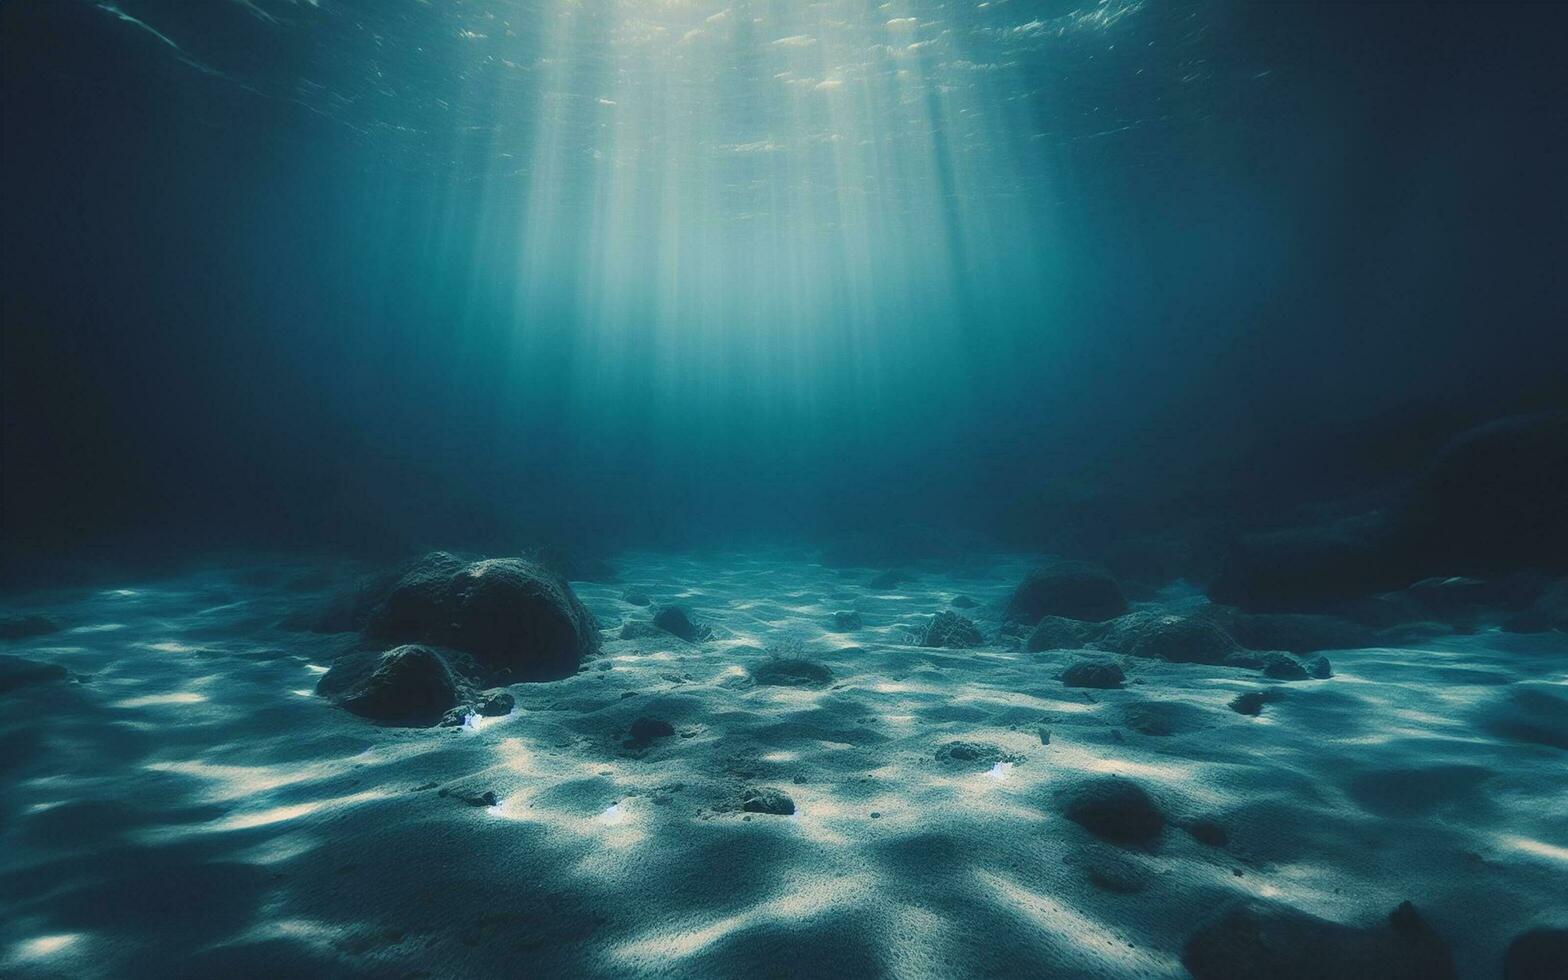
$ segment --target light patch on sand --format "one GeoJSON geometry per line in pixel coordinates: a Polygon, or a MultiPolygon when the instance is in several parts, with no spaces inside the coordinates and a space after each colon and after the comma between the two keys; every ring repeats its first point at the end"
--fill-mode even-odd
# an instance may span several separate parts
{"type": "Polygon", "coordinates": [[[109,623],[97,624],[76,627],[68,631],[74,634],[88,634],[108,632],[122,630],[126,628],[126,624],[122,623],[113,622],[109,623]]]}
{"type": "Polygon", "coordinates": [[[304,668],[310,672],[316,674],[324,674],[328,672],[330,668],[312,663],[307,663],[304,668]]]}
{"type": "Polygon", "coordinates": [[[991,889],[1006,906],[1021,914],[1024,918],[1063,942],[1068,947],[1098,954],[1101,959],[1125,969],[1147,974],[1176,972],[1177,965],[1172,957],[1155,955],[1130,947],[1122,935],[1098,920],[1069,907],[1052,898],[1035,893],[998,875],[977,869],[974,874],[980,882],[991,889]]]}
{"type": "Polygon", "coordinates": [[[186,691],[159,695],[149,695],[126,699],[116,702],[111,706],[119,708],[137,708],[201,703],[208,700],[206,696],[196,692],[186,691]]]}
{"type": "Polygon", "coordinates": [[[163,641],[149,644],[137,644],[147,649],[165,653],[185,653],[196,652],[201,648],[174,641],[163,641]]]}
{"type": "Polygon", "coordinates": [[[36,962],[47,959],[67,950],[79,943],[84,938],[82,933],[58,933],[38,936],[18,943],[12,948],[11,961],[22,963],[36,962]]]}
{"type": "Polygon", "coordinates": [[[729,917],[715,922],[699,925],[691,925],[662,931],[622,944],[611,951],[611,956],[625,961],[644,961],[652,959],[676,960],[692,956],[752,921],[754,917],[748,914],[729,917]]]}
{"type": "Polygon", "coordinates": [[[1545,858],[1568,865],[1568,848],[1521,836],[1503,836],[1498,838],[1498,843],[1503,846],[1529,854],[1533,856],[1545,858]]]}
{"type": "Polygon", "coordinates": [[[195,829],[218,832],[250,829],[295,820],[328,809],[337,808],[384,797],[388,794],[380,791],[365,791],[340,797],[287,805],[282,805],[255,811],[238,813],[201,826],[195,829]]]}

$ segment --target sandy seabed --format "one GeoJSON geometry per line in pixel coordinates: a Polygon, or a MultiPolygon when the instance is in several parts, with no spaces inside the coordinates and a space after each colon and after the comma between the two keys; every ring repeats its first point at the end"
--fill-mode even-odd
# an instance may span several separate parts
{"type": "MultiPolygon", "coordinates": [[[[1072,653],[1025,653],[998,636],[1002,604],[1031,563],[1018,555],[911,569],[914,579],[887,590],[867,586],[877,569],[828,569],[797,553],[764,555],[624,555],[617,584],[573,583],[604,629],[603,651],[570,679],[512,686],[516,709],[457,728],[381,728],[314,695],[315,682],[355,636],[301,632],[280,625],[323,600],[335,570],[294,564],[253,564],[110,588],[12,595],[6,605],[59,620],[61,632],[6,643],[4,652],[66,667],[79,681],[22,686],[0,696],[0,974],[7,977],[472,976],[758,977],[1183,976],[1182,946],[1215,911],[1245,898],[1361,928],[1407,899],[1450,945],[1461,977],[1495,977],[1512,937],[1568,918],[1568,719],[1540,715],[1568,689],[1568,637],[1488,631],[1395,648],[1331,651],[1335,676],[1280,685],[1244,670],[1117,657],[1129,680],[1124,690],[1068,689],[1059,678],[1072,653]],[[1098,839],[1061,814],[1059,790],[1104,773],[1137,781],[1168,819],[1153,844],[1133,849],[1098,839]],[[659,635],[619,640],[621,623],[650,615],[625,595],[687,607],[716,634],[700,644],[659,635]],[[962,595],[989,642],[970,651],[920,648],[920,628],[962,595]],[[758,685],[749,671],[779,654],[809,658],[833,674],[818,687],[758,685]],[[794,815],[744,812],[741,794],[762,787],[789,795],[794,815]],[[1254,718],[1230,710],[1237,693],[1280,687],[1286,692],[1254,718]],[[639,717],[669,721],[674,735],[638,743],[627,732],[639,717]],[[1224,829],[1224,844],[1203,843],[1188,829],[1201,820],[1224,829]],[[834,612],[859,611],[863,628],[835,632],[834,612]]],[[[1204,600],[1176,587],[1158,601],[1176,609],[1204,600]]]]}

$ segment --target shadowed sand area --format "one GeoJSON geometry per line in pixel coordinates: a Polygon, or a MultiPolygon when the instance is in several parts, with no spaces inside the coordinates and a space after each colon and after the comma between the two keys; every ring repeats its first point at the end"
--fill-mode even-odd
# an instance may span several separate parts
{"type": "MultiPolygon", "coordinates": [[[[10,641],[4,652],[66,667],[79,682],[25,685],[0,698],[0,972],[7,976],[1183,976],[1182,947],[1216,911],[1243,898],[1361,927],[1408,899],[1451,947],[1460,976],[1496,976],[1509,941],[1532,926],[1560,923],[1568,911],[1568,783],[1563,777],[1568,646],[1562,634],[1454,636],[1412,648],[1333,651],[1334,677],[1280,685],[1248,670],[1125,658],[1122,689],[1066,688],[1058,678],[1074,654],[1022,652],[997,639],[1003,603],[1031,563],[1008,555],[975,560],[961,572],[916,566],[894,587],[867,587],[877,569],[828,569],[801,555],[684,557],[626,555],[617,584],[572,583],[603,629],[603,650],[567,680],[513,685],[514,711],[456,728],[381,728],[314,696],[316,680],[355,637],[292,631],[278,625],[316,605],[347,570],[283,564],[230,568],[100,591],[38,593],[16,602],[63,623],[62,632],[10,641]],[[1101,840],[1063,815],[1062,794],[1106,774],[1136,781],[1164,814],[1163,829],[1137,847],[1101,840]],[[927,621],[961,595],[988,641],[974,650],[916,646],[927,621]],[[694,644],[659,634],[619,640],[621,623],[648,619],[641,592],[657,607],[678,602],[714,635],[694,644]],[[783,654],[830,670],[824,683],[756,683],[750,671],[783,654]],[[743,810],[746,791],[787,794],[793,815],[743,810]],[[1238,693],[1281,688],[1255,718],[1228,707],[1238,693]],[[841,611],[859,612],[862,629],[835,632],[841,611]],[[628,732],[643,718],[668,722],[634,738],[628,732]]],[[[1159,601],[1179,609],[1203,600],[1171,589],[1159,601]]]]}

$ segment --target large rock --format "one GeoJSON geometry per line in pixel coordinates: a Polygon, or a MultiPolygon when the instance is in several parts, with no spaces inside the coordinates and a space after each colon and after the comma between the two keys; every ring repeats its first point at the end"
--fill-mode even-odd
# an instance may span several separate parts
{"type": "Polygon", "coordinates": [[[1044,616],[1034,627],[1025,640],[1025,650],[1033,652],[1062,649],[1075,649],[1084,647],[1103,632],[1102,625],[1054,616],[1044,616]]]}
{"type": "Polygon", "coordinates": [[[1009,620],[1033,625],[1047,615],[1096,622],[1110,619],[1127,612],[1127,601],[1118,583],[1103,567],[1086,562],[1066,561],[1031,571],[1017,588],[1007,604],[1006,615],[1009,620]]]}
{"type": "Polygon", "coordinates": [[[1342,925],[1282,906],[1249,904],[1232,908],[1198,930],[1183,948],[1182,962],[1195,980],[1317,980],[1331,977],[1340,980],[1451,980],[1455,975],[1447,942],[1431,930],[1408,903],[1404,903],[1383,922],[1364,928],[1342,925]]]}
{"type": "Polygon", "coordinates": [[[403,645],[383,653],[363,652],[340,657],[318,683],[317,692],[354,714],[388,724],[421,727],[437,724],[445,713],[457,705],[464,689],[463,682],[439,652],[420,645],[403,645]]]}
{"type": "Polygon", "coordinates": [[[597,649],[598,633],[592,616],[562,579],[539,565],[520,559],[491,559],[469,562],[439,551],[421,558],[399,579],[368,620],[364,632],[368,639],[389,643],[421,643],[453,648],[473,655],[486,668],[514,680],[550,680],[574,674],[582,658],[597,649]]]}
{"type": "Polygon", "coordinates": [[[1211,621],[1195,617],[1140,611],[1123,616],[1111,623],[1094,642],[1095,646],[1121,654],[1180,663],[1222,664],[1238,649],[1238,645],[1230,635],[1211,621]]]}
{"type": "Polygon", "coordinates": [[[1392,528],[1382,515],[1374,514],[1351,519],[1242,536],[1229,551],[1207,593],[1215,602],[1257,611],[1316,611],[1340,601],[1400,588],[1420,577],[1399,546],[1392,528]]]}
{"type": "Polygon", "coordinates": [[[1105,776],[1084,781],[1068,788],[1062,795],[1062,812],[1070,820],[1096,836],[1114,843],[1131,846],[1146,845],[1158,838],[1166,820],[1160,809],[1143,789],[1131,781],[1116,776],[1105,776]]]}
{"type": "Polygon", "coordinates": [[[49,617],[34,614],[4,617],[0,617],[0,640],[13,640],[28,639],[52,634],[60,631],[63,627],[59,622],[49,617]]]}

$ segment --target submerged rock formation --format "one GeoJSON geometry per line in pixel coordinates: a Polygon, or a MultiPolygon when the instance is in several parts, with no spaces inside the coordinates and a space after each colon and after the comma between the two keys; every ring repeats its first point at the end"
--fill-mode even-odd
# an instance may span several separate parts
{"type": "Polygon", "coordinates": [[[597,650],[598,632],[592,616],[564,581],[542,566],[521,559],[505,558],[469,562],[444,552],[434,552],[417,561],[396,582],[371,615],[363,632],[368,640],[391,644],[418,643],[446,647],[472,654],[483,667],[514,680],[551,680],[574,674],[582,658],[597,650]]]}
{"type": "Polygon", "coordinates": [[[1099,622],[1121,615],[1127,611],[1127,601],[1117,581],[1103,568],[1088,562],[1065,561],[1033,570],[1015,590],[1006,607],[1006,619],[1032,626],[1046,616],[1099,622]]]}
{"type": "Polygon", "coordinates": [[[438,723],[447,712],[456,707],[466,686],[439,652],[421,645],[404,645],[382,653],[362,652],[339,658],[318,683],[317,692],[350,712],[375,721],[396,725],[423,727],[438,723]]]}

